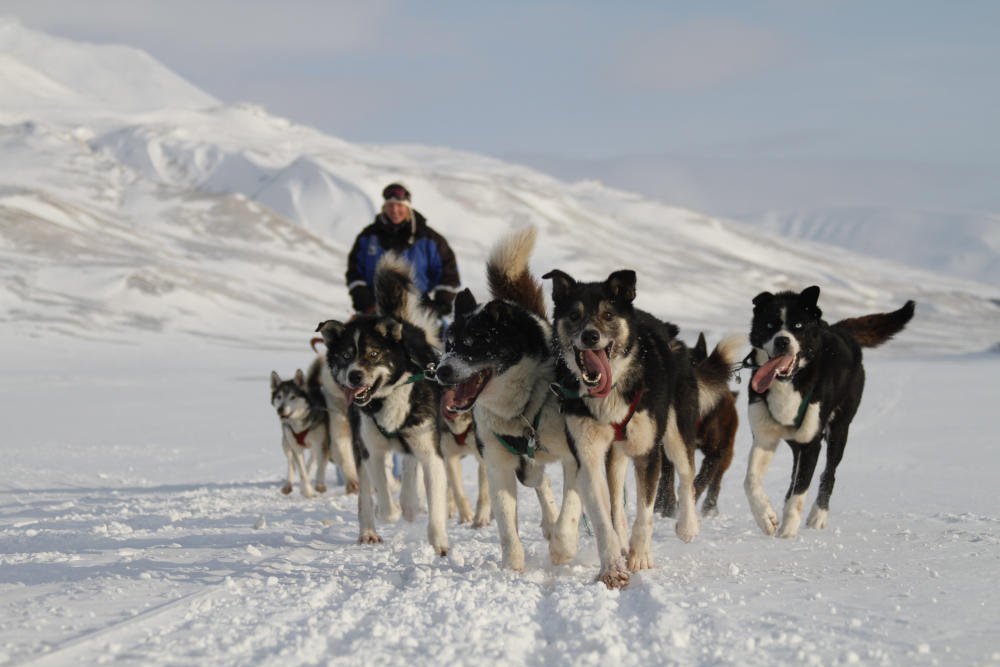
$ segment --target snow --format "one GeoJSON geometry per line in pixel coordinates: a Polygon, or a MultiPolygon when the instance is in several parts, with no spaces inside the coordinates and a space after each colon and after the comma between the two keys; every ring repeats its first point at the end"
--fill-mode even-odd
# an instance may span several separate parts
{"type": "MultiPolygon", "coordinates": [[[[714,218],[590,182],[565,183],[520,166],[446,149],[420,146],[354,146],[247,105],[223,107],[147,58],[40,35],[9,21],[0,23],[0,82],[24,81],[0,111],[0,336],[6,351],[0,385],[6,467],[0,475],[0,663],[23,664],[539,664],[994,664],[1000,662],[1000,604],[990,588],[1000,559],[999,510],[994,481],[1000,460],[992,414],[997,397],[1000,290],[994,284],[938,273],[936,265],[866,256],[812,241],[714,218]],[[496,526],[476,530],[449,522],[450,554],[439,559],[425,542],[425,519],[379,526],[383,545],[357,545],[356,499],[336,486],[319,499],[280,495],[284,465],[267,379],[272,369],[284,376],[312,361],[308,342],[317,321],[348,314],[343,262],[355,232],[373,216],[382,185],[398,177],[410,184],[416,206],[451,240],[468,287],[485,296],[484,260],[491,244],[509,228],[535,223],[541,234],[531,267],[598,279],[626,265],[638,271],[639,305],[680,325],[683,338],[745,331],[756,292],[820,284],[820,303],[830,320],[918,303],[916,319],[894,342],[867,354],[868,385],[838,476],[828,527],[785,540],[764,537],[754,525],[741,486],[751,435],[743,423],[720,497],[720,516],[707,520],[691,545],[674,538],[672,520],[657,518],[652,545],[656,568],[635,574],[627,590],[610,591],[592,581],[599,566],[593,537],[583,533],[579,554],[567,566],[550,565],[534,494],[521,489],[520,528],[527,555],[524,574],[502,571],[496,526]]],[[[781,499],[790,476],[791,453],[782,445],[764,482],[771,499],[781,499]]],[[[466,489],[474,491],[476,468],[465,460],[466,489]]],[[[947,253],[947,235],[934,244],[947,253]]]]}

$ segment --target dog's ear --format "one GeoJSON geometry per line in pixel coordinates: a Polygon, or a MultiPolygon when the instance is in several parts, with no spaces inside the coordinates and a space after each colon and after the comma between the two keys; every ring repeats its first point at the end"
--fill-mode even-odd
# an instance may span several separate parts
{"type": "Polygon", "coordinates": [[[512,315],[511,305],[504,301],[492,301],[486,306],[485,310],[494,321],[498,322],[511,317],[512,315]]]}
{"type": "Polygon", "coordinates": [[[819,286],[813,285],[803,290],[799,296],[799,303],[805,311],[809,313],[817,319],[822,318],[822,312],[818,305],[818,301],[820,290],[819,286]]]}
{"type": "Polygon", "coordinates": [[[700,331],[698,339],[693,349],[693,356],[699,360],[707,359],[707,344],[704,333],[700,331]]]}
{"type": "Polygon", "coordinates": [[[553,302],[558,303],[563,302],[568,296],[570,292],[575,286],[577,282],[570,276],[561,270],[555,269],[543,275],[542,279],[552,279],[553,283],[552,296],[553,302]]]}
{"type": "Polygon", "coordinates": [[[476,306],[476,301],[474,296],[469,288],[466,288],[457,295],[454,304],[456,316],[463,316],[473,311],[476,306]]]}
{"type": "Polygon", "coordinates": [[[636,295],[636,275],[634,271],[630,270],[620,270],[611,274],[606,281],[609,288],[614,299],[626,303],[632,303],[636,295]]]}
{"type": "Polygon", "coordinates": [[[403,337],[403,323],[391,317],[385,317],[376,322],[375,330],[382,336],[393,340],[397,342],[401,341],[403,337]]]}
{"type": "Polygon", "coordinates": [[[306,385],[305,375],[301,369],[296,369],[294,380],[299,387],[304,389],[306,385]]]}
{"type": "Polygon", "coordinates": [[[775,297],[773,293],[764,291],[760,293],[753,298],[752,302],[755,307],[761,306],[768,303],[772,302],[775,297]]]}
{"type": "Polygon", "coordinates": [[[326,320],[317,326],[316,331],[322,334],[324,343],[328,350],[332,350],[345,329],[344,324],[336,320],[326,320]]]}
{"type": "Polygon", "coordinates": [[[274,371],[272,371],[270,376],[271,390],[273,392],[275,391],[282,381],[279,375],[274,371]]]}

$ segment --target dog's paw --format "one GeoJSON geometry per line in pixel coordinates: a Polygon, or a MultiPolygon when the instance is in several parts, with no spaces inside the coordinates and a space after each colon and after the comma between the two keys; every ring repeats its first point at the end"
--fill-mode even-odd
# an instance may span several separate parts
{"type": "Polygon", "coordinates": [[[402,514],[401,507],[397,504],[393,503],[391,506],[386,508],[378,507],[377,516],[380,521],[387,523],[394,523],[398,521],[402,514]]]}
{"type": "Polygon", "coordinates": [[[675,518],[677,515],[677,504],[670,504],[661,508],[660,511],[661,516],[668,518],[675,518]]]}
{"type": "Polygon", "coordinates": [[[314,488],[317,493],[322,494],[326,492],[327,488],[325,484],[317,484],[314,488]]]}
{"type": "Polygon", "coordinates": [[[711,506],[703,505],[701,511],[702,517],[707,518],[714,518],[719,516],[719,512],[717,506],[713,505],[711,506]]]}
{"type": "Polygon", "coordinates": [[[303,488],[301,491],[301,495],[308,499],[314,498],[316,494],[312,488],[303,488]]]}
{"type": "Polygon", "coordinates": [[[577,540],[572,538],[556,534],[550,542],[549,545],[550,558],[553,565],[561,565],[570,561],[575,557],[577,550],[577,540]]]}
{"type": "Polygon", "coordinates": [[[357,479],[353,480],[348,480],[345,485],[345,493],[348,495],[358,494],[360,491],[360,485],[357,479]]]}
{"type": "Polygon", "coordinates": [[[799,521],[793,521],[791,522],[783,522],[777,532],[777,537],[785,539],[788,539],[797,537],[799,526],[799,521]]]}
{"type": "Polygon", "coordinates": [[[695,539],[700,531],[700,523],[696,515],[692,512],[687,517],[683,517],[677,521],[675,528],[675,532],[678,538],[685,543],[689,543],[695,539]]]}
{"type": "Polygon", "coordinates": [[[474,519],[474,515],[471,510],[459,512],[458,523],[460,524],[471,523],[474,519]]]}
{"type": "Polygon", "coordinates": [[[807,519],[807,527],[815,529],[825,529],[827,525],[828,510],[821,508],[814,504],[807,519]]]}
{"type": "Polygon", "coordinates": [[[291,493],[293,489],[292,485],[290,484],[285,484],[281,489],[281,493],[285,495],[287,495],[291,493]]]}
{"type": "Polygon", "coordinates": [[[446,557],[450,550],[450,546],[444,545],[446,546],[435,546],[434,548],[439,557],[446,557]]]}
{"type": "Polygon", "coordinates": [[[491,522],[491,517],[487,514],[486,516],[477,515],[472,522],[472,527],[476,529],[489,526],[491,522]]]}
{"type": "Polygon", "coordinates": [[[408,522],[412,522],[416,520],[419,514],[418,508],[408,505],[403,505],[402,510],[402,518],[408,522]]]}
{"type": "Polygon", "coordinates": [[[522,573],[524,570],[524,555],[523,550],[519,548],[519,549],[503,554],[501,565],[503,569],[507,569],[522,573]]]}
{"type": "Polygon", "coordinates": [[[365,530],[360,534],[359,539],[359,544],[375,544],[380,543],[384,540],[373,530],[365,530]]]}
{"type": "Polygon", "coordinates": [[[609,589],[624,589],[628,584],[631,576],[629,572],[625,567],[625,563],[623,559],[617,559],[598,574],[596,581],[600,581],[609,589]]]}
{"type": "Polygon", "coordinates": [[[778,515],[770,504],[766,500],[762,503],[751,502],[751,510],[757,524],[766,535],[773,536],[777,530],[779,523],[778,515]]]}
{"type": "Polygon", "coordinates": [[[652,556],[648,549],[645,549],[640,552],[630,550],[628,555],[627,566],[631,572],[636,572],[643,569],[649,569],[654,567],[652,556]]]}

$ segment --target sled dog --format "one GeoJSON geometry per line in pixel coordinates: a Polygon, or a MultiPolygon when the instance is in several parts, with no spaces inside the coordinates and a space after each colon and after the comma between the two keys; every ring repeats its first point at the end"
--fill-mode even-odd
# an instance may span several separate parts
{"type": "Polygon", "coordinates": [[[531,275],[527,265],[536,240],[537,229],[530,227],[504,237],[492,250],[486,267],[492,301],[479,305],[469,289],[456,296],[455,317],[445,336],[445,352],[436,370],[436,379],[446,387],[441,409],[447,416],[472,412],[476,426],[476,444],[486,464],[491,502],[500,537],[502,567],[522,572],[524,568],[524,553],[517,526],[517,482],[534,489],[542,509],[542,533],[549,541],[550,558],[555,565],[573,559],[577,550],[581,502],[575,486],[577,463],[565,437],[564,421],[548,385],[554,380],[554,358],[551,347],[551,326],[545,316],[544,295],[541,284],[531,275]],[[564,485],[561,511],[557,507],[544,466],[556,462],[563,464],[564,485]]]}
{"type": "Polygon", "coordinates": [[[375,279],[376,313],[359,315],[347,322],[328,320],[317,326],[326,346],[326,359],[334,379],[345,389],[348,404],[358,410],[359,453],[367,475],[360,475],[359,513],[360,543],[381,542],[374,523],[375,513],[368,484],[375,486],[380,520],[391,522],[398,520],[401,510],[391,499],[385,459],[393,451],[412,457],[422,470],[428,505],[428,541],[440,556],[448,555],[449,544],[446,532],[447,490],[445,467],[439,450],[440,428],[440,388],[437,383],[425,380],[425,369],[438,361],[440,332],[437,319],[421,307],[411,265],[398,255],[387,253],[377,265],[375,279]]]}
{"type": "Polygon", "coordinates": [[[456,506],[459,524],[470,523],[475,528],[486,526],[490,523],[491,508],[485,464],[476,446],[475,426],[471,412],[458,413],[441,411],[445,426],[441,431],[441,452],[445,462],[449,494],[449,518],[453,514],[452,501],[456,506]],[[478,491],[476,509],[474,513],[464,489],[461,461],[467,455],[471,455],[477,460],[478,476],[478,491]]]}
{"type": "MultiPolygon", "coordinates": [[[[696,446],[703,454],[702,464],[694,480],[695,502],[707,490],[701,509],[702,516],[709,517],[718,515],[717,503],[723,475],[731,464],[734,452],[734,444],[738,423],[738,418],[735,402],[735,393],[722,394],[714,408],[698,420],[696,431],[696,446]]],[[[662,466],[655,507],[664,517],[676,516],[676,496],[674,490],[674,466],[665,455],[661,460],[662,466]]],[[[702,332],[695,346],[690,349],[691,360],[696,366],[706,360],[708,356],[706,340],[702,332]]]]}
{"type": "Polygon", "coordinates": [[[877,347],[901,331],[914,314],[915,302],[909,301],[896,311],[846,319],[829,326],[817,304],[820,288],[812,285],[799,293],[787,291],[777,293],[763,292],[754,297],[750,342],[753,348],[745,363],[755,369],[751,378],[748,413],[753,439],[744,486],[752,513],[763,533],[787,538],[797,536],[805,498],[820,454],[821,441],[826,438],[826,467],[821,476],[818,495],[807,519],[807,526],[820,529],[826,526],[836,469],[842,458],[850,425],[860,403],[865,379],[861,347],[877,347]],[[762,486],[762,479],[782,438],[791,446],[794,463],[791,484],[787,493],[781,523],[762,486]]]}
{"type": "Polygon", "coordinates": [[[695,507],[693,477],[697,419],[711,410],[728,390],[731,363],[737,358],[743,337],[730,337],[720,342],[708,359],[696,368],[691,363],[685,346],[670,344],[678,328],[634,307],[637,274],[630,270],[615,271],[605,281],[582,283],[557,269],[542,277],[552,279],[556,349],[558,353],[557,377],[570,445],[575,451],[590,483],[579,483],[599,494],[598,511],[587,511],[597,537],[601,563],[601,578],[612,585],[625,585],[631,572],[653,566],[650,548],[654,500],[663,452],[670,459],[678,473],[679,512],[675,530],[679,538],[690,543],[700,530],[695,507]],[[637,486],[637,512],[630,539],[626,535],[623,493],[626,457],[633,461],[637,486]],[[607,486],[596,483],[596,474],[607,461],[607,486]]]}

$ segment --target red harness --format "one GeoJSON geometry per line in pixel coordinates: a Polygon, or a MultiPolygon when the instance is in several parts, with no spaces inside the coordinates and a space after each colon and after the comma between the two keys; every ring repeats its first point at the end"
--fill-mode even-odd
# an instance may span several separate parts
{"type": "Polygon", "coordinates": [[[456,440],[460,446],[466,446],[466,439],[471,430],[473,425],[474,424],[470,423],[466,430],[460,434],[453,434],[456,440]]]}
{"type": "Polygon", "coordinates": [[[301,432],[297,433],[289,425],[289,429],[295,438],[297,442],[300,446],[304,448],[308,446],[305,440],[307,436],[311,429],[308,428],[301,432]]]}
{"type": "Polygon", "coordinates": [[[639,388],[629,407],[629,412],[623,421],[616,424],[612,424],[615,432],[615,436],[614,441],[623,441],[626,439],[625,432],[628,424],[635,412],[638,403],[641,397],[645,385],[641,383],[639,388]]]}

